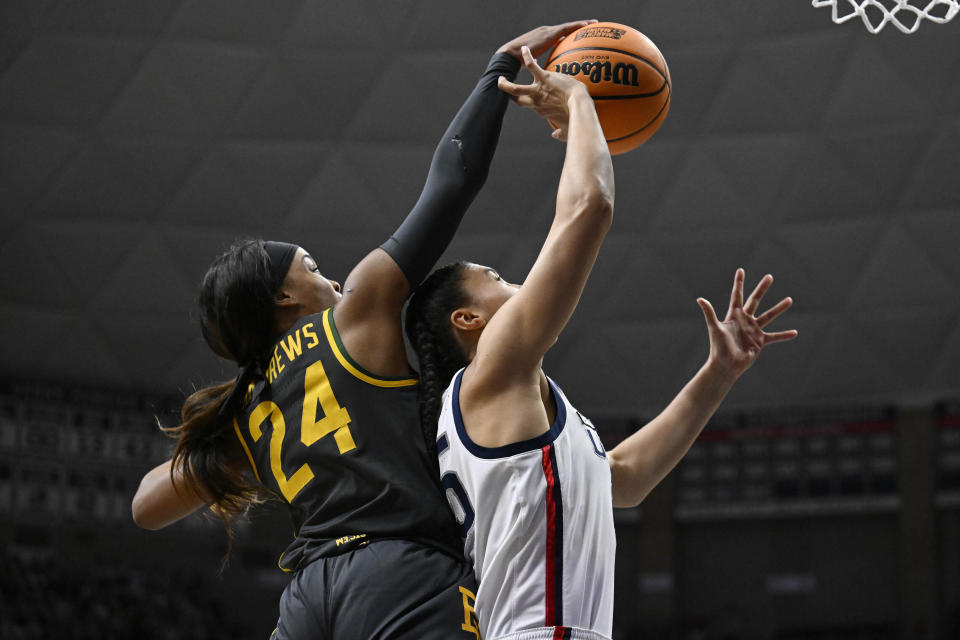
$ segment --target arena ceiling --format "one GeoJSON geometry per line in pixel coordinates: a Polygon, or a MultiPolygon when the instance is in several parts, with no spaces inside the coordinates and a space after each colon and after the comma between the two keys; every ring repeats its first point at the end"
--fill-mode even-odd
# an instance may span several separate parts
{"type": "MultiPolygon", "coordinates": [[[[6,0],[0,9],[0,294],[1,378],[48,381],[169,394],[233,373],[204,347],[191,312],[197,284],[211,258],[236,236],[260,236],[297,242],[318,256],[323,271],[338,278],[391,231],[416,199],[438,137],[497,45],[538,24],[593,17],[635,25],[658,43],[670,66],[675,92],[669,117],[656,137],[641,149],[616,159],[616,219],[577,314],[547,360],[547,368],[580,407],[599,416],[650,414],[668,401],[708,354],[706,333],[695,297],[703,295],[724,309],[734,268],[744,266],[751,283],[768,271],[777,277],[769,298],[793,295],[796,307],[773,328],[798,328],[799,340],[770,348],[730,395],[727,409],[926,402],[960,393],[960,163],[960,19],[946,25],[927,23],[909,37],[891,28],[874,37],[857,20],[840,26],[806,0],[647,1],[547,2],[443,2],[272,0],[6,0]]],[[[563,150],[536,116],[511,106],[489,180],[447,256],[492,264],[512,280],[524,278],[550,222],[563,150]]]]}

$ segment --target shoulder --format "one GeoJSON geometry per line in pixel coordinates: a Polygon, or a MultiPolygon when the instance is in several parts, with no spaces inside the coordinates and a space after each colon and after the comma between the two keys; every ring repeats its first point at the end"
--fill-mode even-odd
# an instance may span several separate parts
{"type": "Polygon", "coordinates": [[[366,318],[375,318],[386,311],[399,311],[410,291],[410,286],[400,267],[383,249],[377,248],[365,256],[351,271],[344,282],[342,299],[337,305],[337,319],[346,322],[352,322],[366,318]]]}
{"type": "Polygon", "coordinates": [[[459,389],[454,387],[454,396],[451,401],[459,409],[464,430],[474,442],[483,447],[500,447],[537,437],[550,429],[551,422],[548,417],[540,384],[541,371],[528,378],[505,378],[498,381],[491,374],[474,376],[471,371],[476,361],[464,371],[459,389]]]}
{"type": "Polygon", "coordinates": [[[396,317],[392,326],[378,331],[371,331],[369,326],[359,326],[355,323],[343,323],[337,312],[339,304],[324,311],[320,316],[320,325],[322,333],[339,365],[357,379],[375,387],[391,388],[415,386],[418,382],[407,361],[400,331],[400,319],[396,317]]]}

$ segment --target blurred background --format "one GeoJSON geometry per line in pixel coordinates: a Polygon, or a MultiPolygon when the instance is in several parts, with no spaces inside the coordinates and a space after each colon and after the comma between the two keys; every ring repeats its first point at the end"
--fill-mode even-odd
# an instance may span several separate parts
{"type": "MultiPolygon", "coordinates": [[[[203,345],[193,311],[198,282],[212,259],[236,237],[257,236],[296,242],[314,254],[325,274],[337,279],[392,231],[417,198],[437,139],[497,47],[534,26],[592,17],[635,26],[656,41],[671,68],[674,95],[669,115],[657,135],[639,150],[616,158],[617,216],[579,309],[544,366],[612,446],[658,413],[706,359],[708,342],[696,296],[725,309],[735,268],[745,267],[749,287],[768,271],[777,277],[768,301],[791,295],[796,306],[771,328],[800,330],[799,340],[770,348],[739,383],[685,460],[638,509],[617,511],[616,639],[960,638],[960,163],[960,21],[870,35],[859,20],[835,26],[828,10],[800,0],[540,2],[244,0],[5,0],[0,6],[0,589],[0,638],[267,638],[286,577],[275,565],[291,531],[282,507],[268,506],[240,525],[228,568],[219,571],[227,540],[220,522],[198,515],[155,534],[134,527],[128,505],[143,473],[169,456],[171,446],[156,424],[176,425],[178,405],[192,389],[236,374],[203,345]]],[[[509,280],[523,280],[550,223],[563,149],[536,115],[510,107],[490,177],[447,255],[493,265],[509,280]]]]}

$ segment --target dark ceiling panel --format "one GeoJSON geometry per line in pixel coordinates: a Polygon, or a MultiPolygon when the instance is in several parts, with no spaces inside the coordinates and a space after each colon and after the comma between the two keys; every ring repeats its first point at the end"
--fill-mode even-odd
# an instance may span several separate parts
{"type": "Polygon", "coordinates": [[[147,49],[147,45],[122,39],[64,36],[38,36],[27,45],[0,77],[0,117],[4,123],[91,126],[109,109],[136,70],[147,49]]]}
{"type": "MultiPolygon", "coordinates": [[[[616,219],[579,308],[547,362],[551,374],[585,411],[601,415],[650,415],[671,398],[704,359],[708,343],[696,297],[706,296],[723,315],[735,267],[746,267],[750,285],[768,271],[777,278],[769,302],[791,294],[797,304],[775,327],[800,329],[800,340],[770,349],[727,399],[728,408],[895,402],[960,393],[960,262],[956,258],[960,197],[956,171],[960,137],[960,23],[924,25],[910,37],[890,28],[873,37],[856,21],[834,26],[827,11],[803,2],[598,1],[588,8],[571,0],[527,4],[292,0],[164,0],[136,7],[120,0],[53,2],[11,0],[0,7],[0,260],[0,328],[3,338],[0,374],[172,393],[235,373],[202,345],[193,308],[197,285],[211,259],[237,237],[260,236],[298,242],[316,255],[324,273],[342,281],[352,266],[390,233],[417,198],[439,137],[495,48],[533,25],[593,16],[638,26],[657,42],[670,65],[674,91],[670,114],[655,138],[639,150],[616,158],[616,219]],[[63,344],[56,350],[37,350],[52,335],[63,344]]],[[[524,278],[551,223],[564,148],[536,115],[510,106],[490,177],[443,261],[465,258],[494,266],[512,281],[524,278]]]]}

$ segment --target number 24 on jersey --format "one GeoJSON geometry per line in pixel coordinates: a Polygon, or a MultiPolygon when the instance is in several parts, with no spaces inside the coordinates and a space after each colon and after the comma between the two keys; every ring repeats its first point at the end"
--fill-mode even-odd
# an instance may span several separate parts
{"type": "MultiPolygon", "coordinates": [[[[349,427],[350,417],[346,408],[339,405],[321,362],[317,361],[308,367],[305,372],[304,391],[301,425],[301,442],[308,447],[330,433],[334,433],[334,439],[341,455],[357,448],[349,427]],[[318,420],[318,406],[324,413],[318,420]]],[[[271,469],[283,496],[290,503],[315,475],[307,463],[303,464],[288,478],[282,467],[282,446],[286,428],[285,419],[278,405],[271,401],[264,401],[257,405],[251,413],[248,422],[248,429],[255,444],[263,435],[260,425],[269,419],[272,429],[270,444],[270,455],[271,469]]]]}

